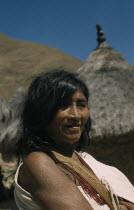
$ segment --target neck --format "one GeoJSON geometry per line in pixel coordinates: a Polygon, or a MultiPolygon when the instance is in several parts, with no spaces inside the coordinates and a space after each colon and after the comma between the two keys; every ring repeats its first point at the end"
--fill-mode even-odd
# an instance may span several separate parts
{"type": "Polygon", "coordinates": [[[71,144],[63,142],[60,142],[55,140],[53,150],[65,156],[72,157],[72,156],[74,152],[75,146],[76,148],[75,144],[71,144]]]}

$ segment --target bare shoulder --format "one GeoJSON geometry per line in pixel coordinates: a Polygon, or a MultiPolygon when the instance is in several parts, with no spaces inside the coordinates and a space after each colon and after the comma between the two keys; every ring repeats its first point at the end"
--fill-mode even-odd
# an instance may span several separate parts
{"type": "Polygon", "coordinates": [[[26,166],[30,166],[29,163],[31,164],[32,163],[38,164],[42,163],[43,160],[44,164],[46,162],[47,164],[48,161],[52,163],[54,163],[54,162],[46,153],[42,152],[33,152],[29,154],[24,161],[24,163],[26,166]]]}
{"type": "Polygon", "coordinates": [[[56,165],[52,159],[46,154],[42,152],[33,152],[29,154],[25,160],[24,159],[23,165],[26,171],[27,169],[28,171],[28,172],[36,175],[36,172],[38,175],[39,171],[47,170],[49,173],[49,169],[50,170],[54,167],[56,167],[56,165]]]}
{"type": "Polygon", "coordinates": [[[41,152],[32,152],[25,160],[23,166],[20,172],[20,182],[22,187],[26,190],[31,193],[37,202],[42,208],[43,209],[47,209],[47,208],[51,210],[69,209],[76,210],[83,209],[88,210],[92,209],[90,205],[83,196],[80,192],[77,187],[65,174],[55,163],[48,155],[41,152]]]}
{"type": "MultiPolygon", "coordinates": [[[[22,169],[21,173],[23,178],[23,182],[26,187],[24,188],[28,188],[30,185],[33,187],[35,186],[36,188],[35,184],[36,182],[36,185],[40,185],[44,187],[44,184],[47,188],[47,184],[50,180],[51,183],[51,179],[55,178],[52,176],[59,176],[59,170],[58,168],[52,159],[46,154],[42,152],[33,152],[29,154],[25,160],[24,160],[22,169]]],[[[28,189],[26,190],[31,191],[31,187],[28,189]]]]}

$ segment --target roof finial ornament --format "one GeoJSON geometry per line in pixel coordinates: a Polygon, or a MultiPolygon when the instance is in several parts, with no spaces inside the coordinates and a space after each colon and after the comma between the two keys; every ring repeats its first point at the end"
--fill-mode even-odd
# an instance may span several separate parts
{"type": "Polygon", "coordinates": [[[98,44],[99,46],[102,42],[106,41],[106,38],[104,37],[104,33],[100,25],[98,24],[96,24],[97,31],[98,39],[97,37],[98,44]]]}

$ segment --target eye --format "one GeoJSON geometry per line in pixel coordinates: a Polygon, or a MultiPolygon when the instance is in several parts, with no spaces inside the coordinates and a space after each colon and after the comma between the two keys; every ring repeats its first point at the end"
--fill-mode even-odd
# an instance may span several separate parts
{"type": "Polygon", "coordinates": [[[68,106],[67,105],[63,105],[59,108],[62,110],[68,109],[67,108],[68,106]]]}
{"type": "Polygon", "coordinates": [[[70,105],[70,103],[66,102],[65,102],[60,105],[60,109],[63,110],[67,109],[70,105]]]}
{"type": "Polygon", "coordinates": [[[87,107],[87,101],[83,100],[79,100],[77,103],[77,106],[80,107],[84,108],[87,107]]]}

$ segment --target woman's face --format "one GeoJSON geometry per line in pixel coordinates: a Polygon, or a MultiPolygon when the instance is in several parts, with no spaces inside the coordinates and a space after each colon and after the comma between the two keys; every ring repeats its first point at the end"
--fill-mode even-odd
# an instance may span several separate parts
{"type": "Polygon", "coordinates": [[[79,140],[83,130],[85,124],[89,116],[88,102],[87,101],[82,91],[81,90],[77,90],[72,97],[71,101],[70,101],[66,104],[60,109],[57,112],[51,123],[49,125],[46,130],[47,134],[54,137],[57,141],[63,142],[67,143],[72,144],[78,141],[79,140]]]}

